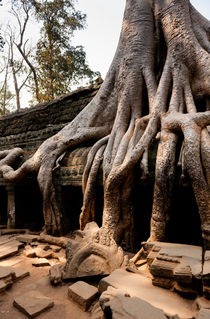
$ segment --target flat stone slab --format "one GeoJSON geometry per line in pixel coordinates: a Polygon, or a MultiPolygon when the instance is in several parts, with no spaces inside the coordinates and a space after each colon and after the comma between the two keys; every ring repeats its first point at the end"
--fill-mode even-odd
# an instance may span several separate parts
{"type": "Polygon", "coordinates": [[[4,244],[0,245],[0,259],[6,258],[10,256],[15,255],[18,251],[19,249],[23,244],[18,241],[14,240],[12,241],[10,241],[4,244]]]}
{"type": "Polygon", "coordinates": [[[122,293],[120,290],[110,287],[109,286],[108,290],[103,293],[100,298],[100,303],[106,317],[114,318],[118,319],[122,318],[129,319],[135,318],[136,319],[167,319],[167,318],[162,310],[157,308],[153,306],[149,303],[139,298],[135,297],[131,297],[122,293]],[[109,316],[111,312],[111,317],[109,316]]]}
{"type": "Polygon", "coordinates": [[[54,303],[51,299],[41,294],[39,291],[34,290],[26,293],[18,297],[16,297],[13,303],[14,306],[29,317],[29,318],[33,318],[50,308],[53,307],[54,303]]]}
{"type": "Polygon", "coordinates": [[[210,250],[206,250],[204,256],[203,273],[202,279],[203,283],[203,290],[205,295],[209,300],[210,298],[210,250]]]}
{"type": "Polygon", "coordinates": [[[33,242],[37,240],[39,236],[38,235],[24,234],[22,235],[20,235],[16,237],[17,240],[22,242],[24,243],[28,243],[26,244],[33,242]]]}
{"type": "Polygon", "coordinates": [[[68,290],[68,296],[75,302],[85,311],[87,311],[90,306],[96,299],[98,295],[98,289],[95,287],[86,283],[87,282],[81,281],[79,281],[69,287],[68,290]]]}
{"type": "Polygon", "coordinates": [[[48,260],[44,258],[38,258],[34,260],[32,264],[34,266],[39,267],[50,266],[50,264],[48,260]]]}
{"type": "Polygon", "coordinates": [[[101,293],[106,290],[109,285],[113,287],[121,290],[128,294],[132,297],[136,297],[148,302],[155,307],[163,310],[167,314],[173,315],[173,316],[177,314],[180,318],[184,318],[186,319],[194,317],[193,304],[193,300],[187,300],[183,298],[175,293],[171,291],[157,287],[152,285],[151,279],[143,275],[128,272],[122,269],[115,270],[111,275],[104,278],[100,281],[99,288],[99,292],[101,293]]]}
{"type": "Polygon", "coordinates": [[[14,270],[10,267],[8,267],[0,266],[0,280],[4,279],[10,276],[15,277],[15,273],[14,270]]]}
{"type": "Polygon", "coordinates": [[[210,310],[206,309],[202,309],[199,313],[198,315],[198,319],[209,319],[210,317],[210,310]]]}
{"type": "Polygon", "coordinates": [[[0,293],[4,291],[8,288],[8,284],[3,280],[0,280],[0,293]]]}
{"type": "Polygon", "coordinates": [[[202,297],[198,297],[195,301],[196,308],[200,310],[203,309],[210,309],[210,300],[206,299],[203,295],[202,297]]]}
{"type": "Polygon", "coordinates": [[[29,271],[27,271],[23,269],[15,268],[11,267],[7,267],[8,269],[12,269],[11,270],[14,274],[14,281],[17,281],[22,279],[30,275],[29,271]]]}
{"type": "Polygon", "coordinates": [[[45,250],[39,247],[33,248],[29,247],[31,246],[26,246],[24,250],[24,253],[26,257],[32,258],[36,257],[41,258],[52,258],[53,254],[52,250],[45,250]]]}
{"type": "Polygon", "coordinates": [[[177,244],[169,243],[155,242],[150,244],[149,253],[147,257],[147,261],[149,266],[149,269],[154,278],[153,279],[153,284],[160,287],[169,289],[174,290],[182,295],[189,297],[194,297],[199,293],[198,288],[199,286],[198,281],[201,281],[202,275],[202,247],[190,245],[177,244]]]}

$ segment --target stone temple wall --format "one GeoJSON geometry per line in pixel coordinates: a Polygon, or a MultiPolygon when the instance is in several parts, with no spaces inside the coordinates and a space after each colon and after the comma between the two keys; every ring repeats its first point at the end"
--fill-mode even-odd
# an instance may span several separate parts
{"type": "MultiPolygon", "coordinates": [[[[23,161],[33,154],[43,141],[55,134],[67,124],[72,121],[79,112],[89,103],[99,90],[101,83],[98,82],[92,85],[72,92],[50,102],[39,104],[31,108],[23,109],[19,112],[15,112],[4,117],[0,118],[0,150],[10,149],[16,147],[21,147],[25,150],[23,161]]],[[[43,225],[42,206],[42,201],[38,186],[37,181],[35,176],[29,176],[22,181],[16,184],[7,182],[0,176],[0,224],[7,224],[8,227],[32,227],[38,228],[43,225]]],[[[84,146],[66,154],[61,168],[54,173],[54,181],[58,196],[62,196],[63,187],[79,186],[81,194],[81,181],[85,163],[89,148],[84,146]]]]}

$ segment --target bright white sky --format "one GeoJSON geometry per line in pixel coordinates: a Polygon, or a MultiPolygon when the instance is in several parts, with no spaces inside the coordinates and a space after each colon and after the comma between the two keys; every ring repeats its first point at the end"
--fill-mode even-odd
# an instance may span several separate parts
{"type": "MultiPolygon", "coordinates": [[[[113,58],[118,42],[126,0],[78,0],[78,4],[77,6],[79,10],[87,14],[87,29],[77,32],[74,39],[75,43],[83,45],[87,54],[87,60],[91,68],[95,71],[100,71],[104,79],[113,58]]],[[[196,9],[210,20],[210,0],[191,0],[191,2],[196,9]]]]}
{"type": "MultiPolygon", "coordinates": [[[[101,72],[102,78],[104,78],[109,68],[116,49],[119,37],[122,21],[125,4],[126,0],[78,0],[77,8],[82,12],[87,14],[87,28],[76,33],[73,41],[75,45],[83,45],[87,55],[87,60],[92,70],[101,72]]],[[[210,0],[191,0],[191,2],[197,9],[201,13],[210,20],[210,0]]],[[[6,20],[6,13],[4,13],[4,6],[0,8],[2,12],[0,22],[5,24],[6,20]]],[[[32,27],[30,34],[34,32],[33,36],[37,38],[36,29],[32,27]]],[[[3,4],[7,2],[9,0],[3,0],[3,4]]]]}

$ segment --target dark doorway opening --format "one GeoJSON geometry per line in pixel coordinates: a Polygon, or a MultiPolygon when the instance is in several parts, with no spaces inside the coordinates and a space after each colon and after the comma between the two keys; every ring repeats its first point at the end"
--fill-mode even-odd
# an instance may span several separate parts
{"type": "Polygon", "coordinates": [[[3,225],[7,225],[7,194],[6,190],[4,186],[0,186],[0,224],[3,225]]]}
{"type": "Polygon", "coordinates": [[[43,214],[42,207],[42,197],[37,183],[38,182],[34,181],[29,184],[21,184],[15,187],[15,198],[16,220],[16,228],[27,228],[34,231],[38,231],[41,230],[44,224],[43,214]]]}
{"type": "Polygon", "coordinates": [[[198,209],[193,191],[191,186],[184,187],[177,184],[173,192],[171,210],[171,214],[167,229],[168,241],[185,244],[197,245],[202,246],[202,237],[200,217],[198,211],[198,209]]]}

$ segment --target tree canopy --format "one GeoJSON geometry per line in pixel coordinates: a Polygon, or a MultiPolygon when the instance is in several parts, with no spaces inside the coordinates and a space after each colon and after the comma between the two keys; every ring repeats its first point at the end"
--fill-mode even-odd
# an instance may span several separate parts
{"type": "Polygon", "coordinates": [[[15,88],[18,109],[20,106],[20,98],[17,89],[18,85],[17,83],[21,81],[33,95],[34,102],[38,102],[49,101],[60,95],[68,92],[81,81],[91,82],[93,78],[98,76],[99,72],[94,72],[90,69],[86,60],[86,54],[82,46],[72,46],[72,40],[75,31],[85,28],[86,15],[77,10],[75,0],[32,1],[26,0],[13,0],[11,13],[15,19],[16,23],[13,30],[11,24],[8,28],[6,37],[11,44],[5,47],[4,54],[10,56],[11,61],[9,71],[14,74],[14,69],[11,68],[12,65],[22,64],[22,72],[20,77],[16,72],[16,81],[15,88]],[[33,23],[33,28],[37,28],[37,30],[40,34],[39,40],[36,42],[28,36],[31,19],[35,19],[33,23]],[[21,78],[24,72],[28,81],[23,81],[21,78]],[[11,49],[13,52],[13,62],[11,58],[11,49]]]}

